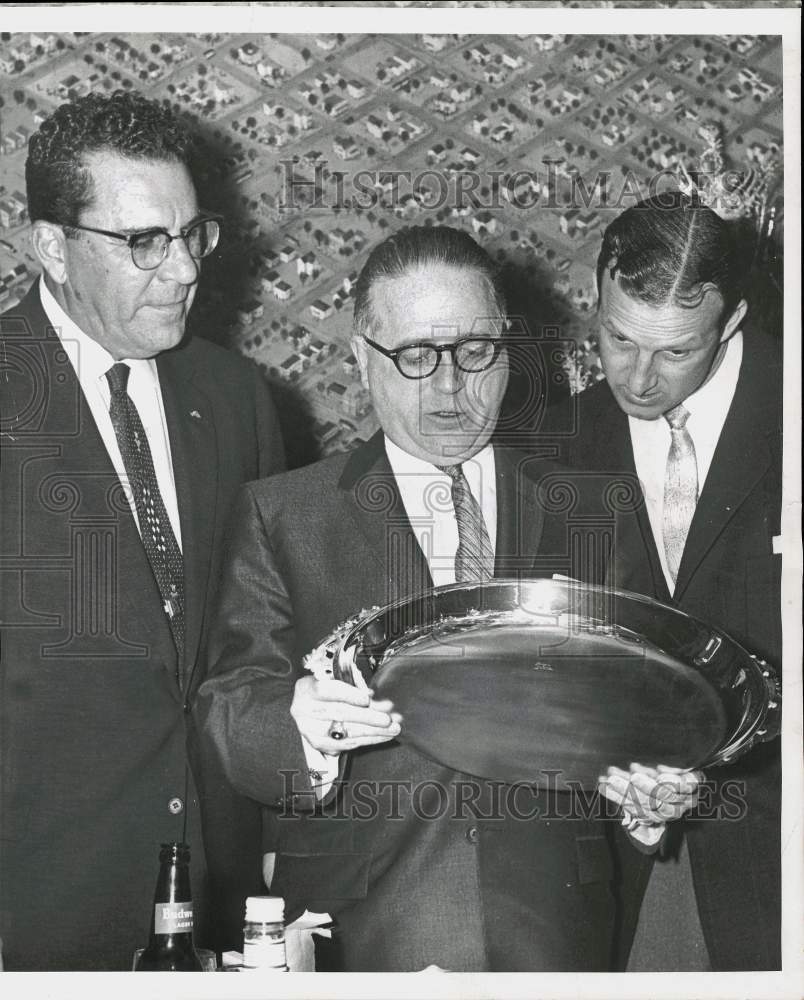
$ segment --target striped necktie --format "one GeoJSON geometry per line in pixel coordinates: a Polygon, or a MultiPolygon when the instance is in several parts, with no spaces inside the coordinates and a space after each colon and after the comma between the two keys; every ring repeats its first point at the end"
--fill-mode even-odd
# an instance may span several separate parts
{"type": "Polygon", "coordinates": [[[127,391],[130,368],[122,363],[116,363],[106,374],[111,392],[110,414],[127,475],[134,497],[142,542],[159,590],[177,651],[180,676],[183,657],[185,636],[183,559],[159,490],[150,448],[140,416],[127,391]]]}
{"type": "Polygon", "coordinates": [[[663,518],[663,533],[665,553],[670,574],[675,584],[688,533],[696,507],[698,495],[698,479],[696,455],[693,441],[685,425],[690,413],[680,404],[664,416],[671,428],[671,443],[668,453],[665,478],[663,518]]]}
{"type": "Polygon", "coordinates": [[[484,582],[490,580],[494,573],[494,554],[480,506],[471,492],[461,466],[455,465],[440,468],[452,480],[451,493],[458,529],[459,543],[455,558],[455,572],[456,582],[484,582]]]}

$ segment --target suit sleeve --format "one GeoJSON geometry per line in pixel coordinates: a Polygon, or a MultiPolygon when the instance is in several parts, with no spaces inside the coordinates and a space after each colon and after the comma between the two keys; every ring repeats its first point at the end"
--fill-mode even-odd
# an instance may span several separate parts
{"type": "Polygon", "coordinates": [[[276,560],[262,511],[250,485],[242,489],[232,513],[218,600],[209,640],[207,680],[199,688],[194,710],[200,738],[208,751],[214,752],[230,782],[238,791],[266,805],[284,806],[296,792],[295,806],[305,808],[315,803],[300,735],[289,711],[298,674],[294,661],[294,635],[291,600],[276,560]]]}
{"type": "Polygon", "coordinates": [[[267,386],[259,371],[255,368],[254,374],[255,382],[255,410],[256,436],[258,452],[258,477],[263,478],[286,469],[285,451],[276,408],[267,386]]]}

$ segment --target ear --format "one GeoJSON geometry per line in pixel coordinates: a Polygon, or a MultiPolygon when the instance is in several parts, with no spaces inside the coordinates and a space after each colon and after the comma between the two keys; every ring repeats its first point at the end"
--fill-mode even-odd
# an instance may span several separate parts
{"type": "Polygon", "coordinates": [[[42,220],[38,220],[32,224],[31,238],[33,250],[43,269],[52,280],[62,286],[67,280],[66,255],[67,257],[66,237],[61,226],[42,220]]]}
{"type": "Polygon", "coordinates": [[[736,307],[725,323],[720,340],[720,344],[726,342],[739,329],[748,310],[746,299],[741,299],[736,307]]]}
{"type": "Polygon", "coordinates": [[[357,361],[360,372],[361,382],[366,389],[369,389],[368,376],[368,353],[367,346],[362,337],[356,335],[351,338],[350,344],[351,349],[357,361]]]}

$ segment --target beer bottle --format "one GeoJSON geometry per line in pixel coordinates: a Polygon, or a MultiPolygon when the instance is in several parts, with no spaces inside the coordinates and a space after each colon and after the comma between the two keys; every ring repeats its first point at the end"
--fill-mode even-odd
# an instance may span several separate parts
{"type": "Polygon", "coordinates": [[[159,857],[160,869],[155,891],[149,943],[136,962],[135,971],[201,971],[202,967],[193,946],[193,910],[189,873],[190,847],[183,843],[162,844],[159,857]]]}

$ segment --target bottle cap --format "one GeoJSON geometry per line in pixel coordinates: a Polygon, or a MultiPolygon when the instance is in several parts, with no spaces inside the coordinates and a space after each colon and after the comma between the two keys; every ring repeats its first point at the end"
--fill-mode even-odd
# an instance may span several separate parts
{"type": "Polygon", "coordinates": [[[177,842],[161,843],[159,858],[160,863],[170,862],[171,863],[185,863],[190,861],[190,848],[187,843],[177,842]]]}
{"type": "Polygon", "coordinates": [[[284,921],[284,901],[283,897],[265,896],[248,896],[246,902],[246,914],[245,918],[247,922],[268,923],[280,923],[284,921]]]}

